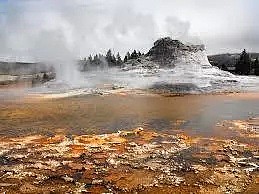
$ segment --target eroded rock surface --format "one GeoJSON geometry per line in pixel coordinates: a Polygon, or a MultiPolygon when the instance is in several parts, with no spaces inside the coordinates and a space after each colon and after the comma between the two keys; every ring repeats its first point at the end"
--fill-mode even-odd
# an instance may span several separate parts
{"type": "Polygon", "coordinates": [[[206,46],[202,45],[186,45],[181,42],[178,40],[173,40],[169,37],[165,37],[160,39],[155,42],[153,47],[151,48],[147,54],[151,59],[151,60],[156,62],[162,65],[163,66],[169,65],[173,65],[176,60],[180,58],[184,55],[188,55],[190,53],[195,53],[199,51],[204,51],[206,46]]]}

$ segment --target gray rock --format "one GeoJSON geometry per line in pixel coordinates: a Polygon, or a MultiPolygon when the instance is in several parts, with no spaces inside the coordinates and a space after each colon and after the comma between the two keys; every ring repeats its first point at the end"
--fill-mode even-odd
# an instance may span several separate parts
{"type": "Polygon", "coordinates": [[[173,40],[169,37],[165,37],[167,38],[162,38],[156,41],[153,46],[146,55],[146,56],[150,57],[151,60],[163,66],[174,65],[174,61],[175,61],[180,57],[186,54],[186,53],[193,52],[201,51],[205,50],[205,46],[203,45],[186,45],[181,42],[178,40],[173,40]]]}

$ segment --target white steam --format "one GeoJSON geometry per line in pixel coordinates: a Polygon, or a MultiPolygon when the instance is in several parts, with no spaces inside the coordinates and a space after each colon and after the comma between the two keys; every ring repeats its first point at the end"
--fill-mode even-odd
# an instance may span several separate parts
{"type": "Polygon", "coordinates": [[[5,57],[15,57],[18,59],[24,57],[30,57],[37,61],[42,61],[53,64],[57,70],[57,78],[73,85],[79,85],[82,81],[76,66],[75,61],[90,54],[100,53],[104,53],[111,47],[115,53],[119,51],[123,56],[128,50],[138,49],[144,52],[150,48],[155,40],[160,37],[169,35],[175,38],[185,41],[189,41],[191,37],[189,33],[190,23],[181,21],[176,18],[168,17],[165,21],[163,26],[157,24],[151,14],[146,14],[135,11],[133,3],[127,2],[112,1],[108,3],[104,1],[55,1],[47,0],[45,1],[9,1],[5,6],[7,11],[0,15],[1,20],[0,25],[1,29],[0,34],[0,40],[1,44],[0,51],[0,56],[5,57]]]}

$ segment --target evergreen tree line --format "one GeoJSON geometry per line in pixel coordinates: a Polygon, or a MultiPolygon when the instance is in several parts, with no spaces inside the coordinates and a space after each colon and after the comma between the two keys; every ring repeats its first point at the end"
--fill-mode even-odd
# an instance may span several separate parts
{"type": "Polygon", "coordinates": [[[139,50],[138,53],[135,49],[132,53],[128,52],[127,52],[122,61],[122,56],[121,58],[119,51],[115,56],[112,52],[110,48],[105,55],[101,54],[97,54],[93,56],[91,55],[90,54],[88,58],[84,58],[84,60],[80,61],[81,69],[83,71],[85,71],[89,69],[89,68],[100,67],[98,68],[113,67],[119,67],[124,63],[125,63],[130,60],[135,59],[143,55],[139,50]]]}
{"type": "Polygon", "coordinates": [[[254,60],[252,60],[250,56],[246,51],[245,49],[244,49],[236,63],[235,73],[241,75],[255,75],[259,76],[259,64],[258,57],[254,60]]]}

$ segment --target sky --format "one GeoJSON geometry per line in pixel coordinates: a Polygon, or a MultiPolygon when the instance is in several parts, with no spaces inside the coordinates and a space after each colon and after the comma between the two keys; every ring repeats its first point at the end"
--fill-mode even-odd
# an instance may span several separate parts
{"type": "Polygon", "coordinates": [[[208,54],[239,52],[244,48],[252,52],[259,52],[259,25],[257,20],[259,17],[258,9],[259,5],[259,0],[216,0],[218,1],[207,0],[92,0],[0,0],[0,56],[29,56],[41,59],[80,58],[96,53],[105,53],[110,47],[114,53],[119,52],[124,54],[126,51],[136,49],[146,53],[156,39],[167,36],[186,42],[196,44],[205,44],[208,54]]]}

